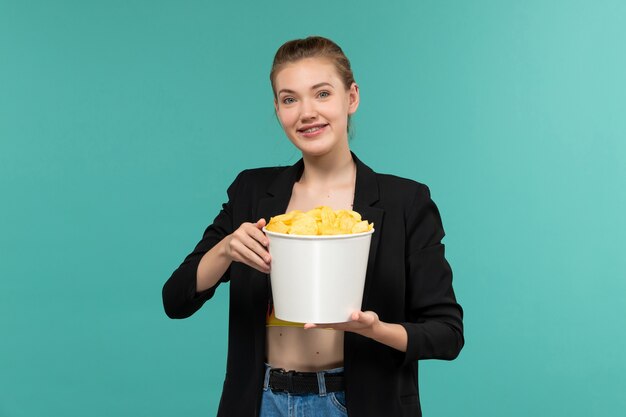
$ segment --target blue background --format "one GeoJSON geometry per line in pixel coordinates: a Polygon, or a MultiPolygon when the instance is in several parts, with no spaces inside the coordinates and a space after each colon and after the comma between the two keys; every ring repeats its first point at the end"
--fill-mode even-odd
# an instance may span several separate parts
{"type": "Polygon", "coordinates": [[[0,417],[63,416],[204,416],[216,413],[225,369],[228,291],[226,287],[196,315],[184,321],[167,320],[161,305],[160,287],[195,244],[226,198],[225,190],[240,169],[293,163],[299,157],[274,118],[268,75],[274,52],[284,41],[317,33],[338,41],[351,60],[361,91],[361,105],[354,121],[353,151],[375,170],[412,178],[430,185],[446,226],[447,253],[455,273],[455,289],[466,313],[466,347],[455,362],[424,361],[420,381],[425,416],[621,416],[626,408],[625,266],[626,157],[626,3],[619,1],[341,1],[298,2],[120,1],[0,1],[0,417]]]}

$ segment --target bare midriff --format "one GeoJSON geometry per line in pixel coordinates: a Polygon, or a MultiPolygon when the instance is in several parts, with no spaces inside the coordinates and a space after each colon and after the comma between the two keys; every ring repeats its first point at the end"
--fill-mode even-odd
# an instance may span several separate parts
{"type": "Polygon", "coordinates": [[[268,362],[272,367],[308,372],[331,369],[343,366],[343,349],[344,331],[316,328],[312,329],[305,329],[301,327],[267,327],[266,349],[268,362]]]}

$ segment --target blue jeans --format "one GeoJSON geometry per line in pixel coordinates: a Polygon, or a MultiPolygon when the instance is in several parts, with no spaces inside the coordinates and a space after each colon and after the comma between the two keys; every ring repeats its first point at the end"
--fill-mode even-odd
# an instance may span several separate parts
{"type": "Polygon", "coordinates": [[[324,374],[342,372],[344,368],[337,368],[320,372],[317,372],[319,390],[319,394],[294,394],[282,392],[274,392],[268,387],[269,383],[270,367],[266,365],[266,369],[263,390],[260,417],[347,417],[347,412],[345,404],[345,392],[326,392],[324,378],[324,374]]]}

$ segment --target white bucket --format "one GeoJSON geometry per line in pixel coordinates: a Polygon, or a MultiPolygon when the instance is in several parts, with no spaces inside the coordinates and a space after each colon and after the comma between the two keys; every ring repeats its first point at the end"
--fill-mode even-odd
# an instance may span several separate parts
{"type": "Polygon", "coordinates": [[[275,314],[278,319],[302,323],[332,323],[349,321],[352,313],[361,309],[362,300],[371,239],[373,231],[355,234],[314,236],[281,234],[264,230],[270,241],[269,250],[272,259],[270,274],[275,314]]]}

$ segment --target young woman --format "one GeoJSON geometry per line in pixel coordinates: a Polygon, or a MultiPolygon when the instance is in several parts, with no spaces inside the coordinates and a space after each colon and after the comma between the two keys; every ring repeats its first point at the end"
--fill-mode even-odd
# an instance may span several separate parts
{"type": "Polygon", "coordinates": [[[285,42],[277,51],[270,76],[276,113],[288,138],[302,154],[302,159],[293,166],[246,170],[240,173],[228,190],[229,199],[195,248],[167,281],[163,289],[164,308],[170,318],[184,318],[193,314],[212,296],[220,283],[230,281],[229,338],[227,368],[218,416],[421,416],[417,380],[419,359],[455,359],[463,345],[462,309],[456,301],[452,286],[452,274],[441,241],[444,235],[439,213],[425,185],[407,179],[376,173],[351,153],[348,140],[349,121],[359,104],[359,90],[346,57],[338,45],[320,36],[285,42]],[[306,211],[320,205],[330,206],[335,209],[353,209],[375,225],[368,263],[362,310],[354,312],[350,322],[335,324],[295,323],[283,322],[274,318],[268,279],[271,264],[267,238],[261,230],[270,217],[296,209],[306,211]]]}

